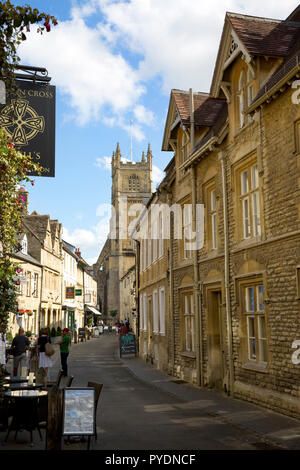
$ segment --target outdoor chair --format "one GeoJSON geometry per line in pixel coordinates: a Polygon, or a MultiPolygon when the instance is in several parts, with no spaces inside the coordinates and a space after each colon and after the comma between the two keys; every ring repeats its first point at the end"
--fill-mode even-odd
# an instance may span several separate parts
{"type": "Polygon", "coordinates": [[[95,438],[97,441],[97,428],[96,424],[97,408],[98,402],[102,388],[103,388],[103,384],[98,383],[94,382],[88,382],[87,386],[89,387],[93,387],[95,390],[95,401],[94,405],[95,419],[95,438]]]}
{"type": "Polygon", "coordinates": [[[47,440],[48,420],[48,395],[44,396],[39,397],[37,411],[38,421],[38,425],[39,429],[44,429],[46,433],[45,441],[46,447],[47,449],[47,440]]]}
{"type": "Polygon", "coordinates": [[[62,370],[59,370],[55,381],[51,381],[47,382],[47,383],[46,387],[49,388],[55,386],[59,387],[63,374],[62,370]]]}
{"type": "Polygon", "coordinates": [[[68,376],[67,379],[65,387],[70,387],[73,381],[74,377],[75,376],[70,375],[72,376],[68,376]]]}

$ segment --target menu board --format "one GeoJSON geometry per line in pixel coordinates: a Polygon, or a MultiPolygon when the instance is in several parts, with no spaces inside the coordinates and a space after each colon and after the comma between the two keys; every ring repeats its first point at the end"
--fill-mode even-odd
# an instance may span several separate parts
{"type": "Polygon", "coordinates": [[[125,335],[120,335],[120,356],[128,354],[132,354],[136,355],[136,342],[135,335],[131,334],[127,334],[125,335]]]}
{"type": "Polygon", "coordinates": [[[63,435],[94,435],[94,422],[95,418],[94,413],[95,392],[94,388],[85,387],[87,388],[64,388],[63,415],[63,435]]]}

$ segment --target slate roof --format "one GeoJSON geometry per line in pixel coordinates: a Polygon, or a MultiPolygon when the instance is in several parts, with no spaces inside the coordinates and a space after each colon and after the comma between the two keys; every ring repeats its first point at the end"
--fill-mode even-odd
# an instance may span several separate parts
{"type": "Polygon", "coordinates": [[[293,21],[284,21],[250,16],[231,13],[227,13],[227,17],[233,28],[244,45],[251,55],[264,55],[276,57],[285,57],[289,52],[295,40],[300,32],[300,23],[293,21]]]}
{"type": "Polygon", "coordinates": [[[41,243],[45,243],[44,242],[46,235],[48,226],[48,222],[51,216],[47,215],[40,215],[36,213],[34,213],[30,215],[23,216],[23,220],[24,222],[35,235],[37,236],[41,243]]]}
{"type": "MultiPolygon", "coordinates": [[[[217,98],[211,98],[208,93],[193,93],[194,101],[194,119],[196,127],[211,127],[214,123],[220,112],[226,105],[226,100],[217,98]]],[[[189,92],[180,90],[171,90],[183,125],[190,126],[190,96],[189,92]]]]}

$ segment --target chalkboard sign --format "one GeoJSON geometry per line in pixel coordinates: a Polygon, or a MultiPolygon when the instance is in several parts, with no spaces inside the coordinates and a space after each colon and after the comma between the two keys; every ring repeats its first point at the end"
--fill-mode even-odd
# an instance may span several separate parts
{"type": "Polygon", "coordinates": [[[94,388],[87,387],[83,388],[64,388],[63,409],[63,430],[62,434],[65,436],[70,436],[85,435],[89,436],[94,435],[95,429],[95,392],[94,388]]]}
{"type": "Polygon", "coordinates": [[[136,340],[135,335],[131,334],[127,334],[125,335],[120,335],[120,357],[123,355],[132,354],[136,355],[136,340]]]}

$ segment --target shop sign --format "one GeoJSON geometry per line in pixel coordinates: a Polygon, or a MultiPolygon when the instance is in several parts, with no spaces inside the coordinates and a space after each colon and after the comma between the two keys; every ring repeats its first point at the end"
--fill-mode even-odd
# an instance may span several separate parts
{"type": "Polygon", "coordinates": [[[75,295],[78,296],[82,296],[82,289],[76,289],[75,291],[75,295]]]}
{"type": "MultiPolygon", "coordinates": [[[[41,176],[55,177],[55,102],[56,98],[55,91],[55,86],[51,86],[43,83],[36,83],[20,80],[16,80],[17,91],[15,95],[6,99],[7,104],[0,107],[0,127],[4,129],[8,133],[15,145],[15,148],[26,154],[30,154],[33,161],[40,164],[42,168],[41,176]]],[[[30,176],[37,176],[37,174],[31,173],[30,176]]]]}
{"type": "Polygon", "coordinates": [[[66,287],[66,293],[65,298],[68,299],[74,299],[75,297],[75,288],[73,287],[66,287]]]}

